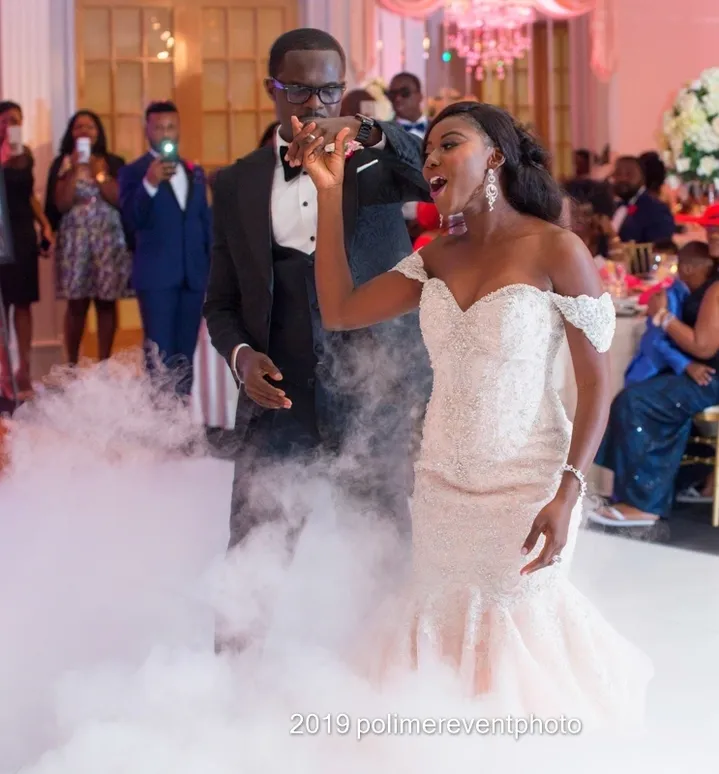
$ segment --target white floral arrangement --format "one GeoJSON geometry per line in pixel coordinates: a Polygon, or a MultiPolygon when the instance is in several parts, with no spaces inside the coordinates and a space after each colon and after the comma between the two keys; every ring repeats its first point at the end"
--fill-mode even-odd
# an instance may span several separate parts
{"type": "Polygon", "coordinates": [[[719,189],[719,66],[705,70],[700,77],[680,91],[671,109],[664,114],[663,126],[664,160],[670,173],[684,182],[695,182],[712,185],[719,189]]]}
{"type": "Polygon", "coordinates": [[[374,78],[361,86],[361,88],[369,93],[375,101],[375,113],[374,118],[381,121],[391,121],[394,117],[394,112],[392,104],[386,95],[387,86],[381,78],[374,78]]]}

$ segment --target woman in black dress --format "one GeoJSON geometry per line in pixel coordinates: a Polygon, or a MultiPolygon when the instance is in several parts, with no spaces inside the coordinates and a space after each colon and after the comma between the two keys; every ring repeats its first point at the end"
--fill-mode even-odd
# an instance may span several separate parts
{"type": "MultiPolygon", "coordinates": [[[[0,288],[7,318],[11,308],[18,349],[16,384],[21,395],[31,391],[30,357],[32,342],[32,322],[31,305],[39,300],[38,257],[40,253],[36,223],[40,224],[42,231],[43,251],[49,250],[52,242],[52,230],[39,202],[34,195],[34,159],[31,150],[16,141],[14,128],[22,125],[23,116],[20,106],[12,102],[0,102],[0,155],[7,197],[8,221],[11,228],[14,264],[0,266],[0,288]]],[[[0,393],[12,397],[10,359],[0,343],[0,393]]]]}

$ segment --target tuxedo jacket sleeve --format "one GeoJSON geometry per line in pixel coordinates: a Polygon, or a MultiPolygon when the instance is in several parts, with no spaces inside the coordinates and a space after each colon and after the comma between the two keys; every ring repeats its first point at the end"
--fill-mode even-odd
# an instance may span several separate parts
{"type": "Polygon", "coordinates": [[[428,185],[422,175],[423,163],[421,142],[402,127],[392,122],[377,122],[386,140],[385,147],[379,151],[374,151],[387,170],[387,185],[382,187],[381,201],[375,201],[376,204],[389,203],[401,203],[420,201],[431,201],[428,185]]]}
{"type": "Polygon", "coordinates": [[[212,345],[229,364],[233,349],[240,344],[247,344],[256,350],[257,344],[243,326],[242,295],[229,246],[228,222],[230,218],[237,217],[237,190],[234,166],[219,171],[214,181],[213,194],[212,233],[210,270],[206,295],[203,311],[212,345]]]}

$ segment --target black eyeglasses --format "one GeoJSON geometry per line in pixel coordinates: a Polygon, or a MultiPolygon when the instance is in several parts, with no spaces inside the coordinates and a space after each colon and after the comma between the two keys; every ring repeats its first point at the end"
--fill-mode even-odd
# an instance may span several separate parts
{"type": "Polygon", "coordinates": [[[269,79],[274,88],[284,91],[288,102],[292,104],[303,104],[309,101],[313,95],[317,95],[322,103],[326,105],[336,104],[341,101],[343,95],[346,87],[345,84],[329,85],[318,87],[296,84],[285,84],[280,82],[275,79],[269,79]]]}

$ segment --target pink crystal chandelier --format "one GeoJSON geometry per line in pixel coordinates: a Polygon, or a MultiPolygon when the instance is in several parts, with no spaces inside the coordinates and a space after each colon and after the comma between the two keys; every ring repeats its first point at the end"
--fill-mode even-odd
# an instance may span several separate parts
{"type": "Polygon", "coordinates": [[[465,60],[468,71],[473,71],[477,80],[482,80],[488,72],[493,72],[499,79],[503,79],[507,70],[515,60],[522,58],[531,47],[531,26],[536,18],[533,0],[447,0],[444,15],[445,38],[447,47],[456,51],[457,55],[465,60]]]}

